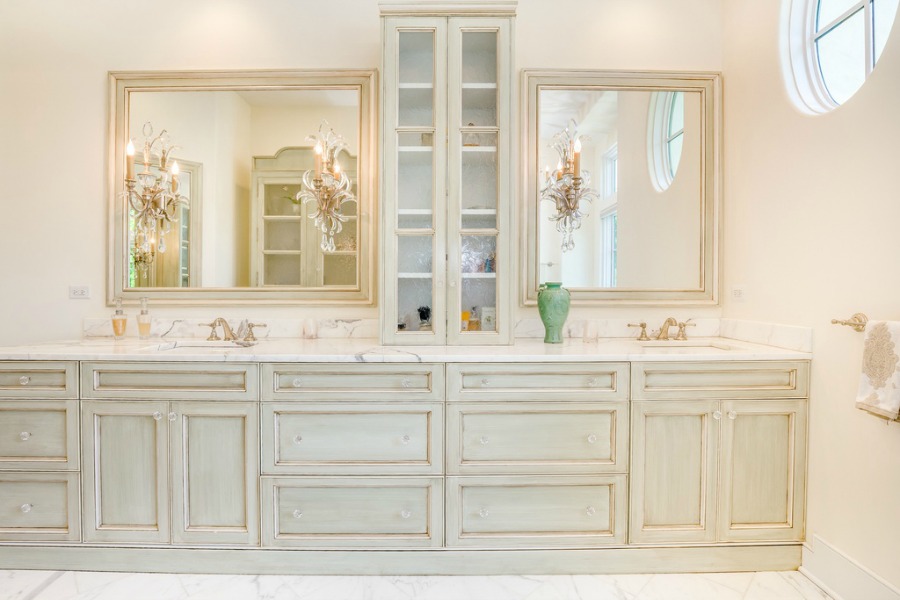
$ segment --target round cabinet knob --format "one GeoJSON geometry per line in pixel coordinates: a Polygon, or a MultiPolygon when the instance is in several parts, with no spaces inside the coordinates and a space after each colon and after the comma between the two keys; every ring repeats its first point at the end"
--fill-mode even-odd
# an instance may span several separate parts
{"type": "Polygon", "coordinates": [[[291,384],[294,388],[298,388],[302,386],[302,382],[301,378],[297,377],[292,380],[291,384]]]}
{"type": "Polygon", "coordinates": [[[152,414],[154,420],[159,421],[161,420],[162,416],[161,412],[157,411],[152,414]]]}
{"type": "Polygon", "coordinates": [[[302,517],[303,515],[302,511],[299,509],[297,509],[293,511],[292,514],[293,517],[298,519],[302,517]]]}
{"type": "Polygon", "coordinates": [[[731,420],[735,420],[737,417],[737,413],[734,411],[729,411],[727,414],[728,418],[731,420]]]}
{"type": "Polygon", "coordinates": [[[29,384],[31,380],[32,379],[28,376],[21,376],[18,381],[20,385],[24,386],[29,384]]]}
{"type": "Polygon", "coordinates": [[[587,516],[594,516],[596,513],[596,508],[592,506],[588,506],[585,511],[587,516]]]}
{"type": "Polygon", "coordinates": [[[410,440],[411,442],[411,437],[408,435],[403,435],[401,438],[401,443],[405,445],[409,444],[410,440]]]}
{"type": "Polygon", "coordinates": [[[490,380],[487,378],[483,378],[482,380],[481,378],[481,383],[483,386],[487,386],[490,384],[490,380]]]}
{"type": "Polygon", "coordinates": [[[169,421],[172,422],[174,422],[177,418],[177,414],[174,412],[169,412],[167,416],[169,421]]]}
{"type": "Polygon", "coordinates": [[[24,431],[19,434],[19,439],[22,441],[28,441],[32,435],[30,432],[24,431]]]}
{"type": "Polygon", "coordinates": [[[407,378],[403,378],[401,382],[401,386],[404,388],[410,388],[412,384],[411,380],[407,378]]]}
{"type": "Polygon", "coordinates": [[[22,505],[21,504],[20,509],[22,513],[28,513],[32,510],[33,506],[34,505],[30,503],[26,503],[22,505]]]}
{"type": "Polygon", "coordinates": [[[454,288],[456,287],[456,283],[455,279],[450,279],[449,282],[449,286],[450,288],[454,288]]]}
{"type": "Polygon", "coordinates": [[[593,434],[588,434],[587,439],[588,443],[592,444],[596,443],[598,439],[597,435],[593,434]]]}
{"type": "Polygon", "coordinates": [[[720,420],[722,416],[722,413],[719,411],[715,411],[712,413],[712,417],[716,420],[720,420]]]}
{"type": "Polygon", "coordinates": [[[481,518],[486,518],[488,517],[490,513],[489,513],[488,509],[484,508],[481,508],[478,513],[481,518]]]}
{"type": "Polygon", "coordinates": [[[589,387],[594,387],[598,385],[600,381],[596,378],[590,378],[587,383],[589,387]]]}
{"type": "Polygon", "coordinates": [[[403,519],[409,519],[411,516],[411,511],[407,510],[403,509],[405,510],[401,510],[400,515],[403,519]]]}
{"type": "Polygon", "coordinates": [[[488,445],[489,443],[489,438],[486,436],[481,436],[479,440],[480,444],[483,445],[488,445]]]}
{"type": "Polygon", "coordinates": [[[299,445],[303,440],[302,436],[298,434],[294,436],[293,441],[294,444],[299,445]]]}

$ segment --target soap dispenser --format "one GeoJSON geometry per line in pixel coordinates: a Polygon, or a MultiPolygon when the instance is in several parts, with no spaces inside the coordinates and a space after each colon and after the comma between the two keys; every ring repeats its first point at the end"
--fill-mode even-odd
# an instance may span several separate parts
{"type": "Polygon", "coordinates": [[[148,297],[140,297],[140,313],[137,318],[138,322],[139,339],[146,340],[150,338],[151,332],[151,317],[148,308],[148,297]]]}
{"type": "Polygon", "coordinates": [[[124,314],[122,307],[122,298],[116,298],[115,303],[115,311],[111,318],[114,337],[114,339],[119,340],[124,339],[127,320],[127,315],[124,314]]]}

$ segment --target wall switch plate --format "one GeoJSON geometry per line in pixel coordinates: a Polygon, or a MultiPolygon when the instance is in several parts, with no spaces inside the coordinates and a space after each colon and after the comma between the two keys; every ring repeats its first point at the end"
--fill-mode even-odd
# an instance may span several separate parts
{"type": "Polygon", "coordinates": [[[90,299],[90,287],[86,285],[81,286],[69,286],[69,299],[90,299]]]}
{"type": "Polygon", "coordinates": [[[731,286],[731,299],[736,302],[746,302],[748,293],[746,285],[736,285],[731,286]]]}

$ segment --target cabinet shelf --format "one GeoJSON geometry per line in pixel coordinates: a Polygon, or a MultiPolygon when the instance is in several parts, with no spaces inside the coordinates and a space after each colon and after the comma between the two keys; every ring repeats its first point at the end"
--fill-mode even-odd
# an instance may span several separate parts
{"type": "Polygon", "coordinates": [[[473,208],[471,209],[463,209],[460,213],[464,216],[473,216],[480,215],[491,216],[497,214],[497,210],[488,208],[480,209],[473,208]]]}
{"type": "Polygon", "coordinates": [[[425,273],[405,272],[401,272],[397,275],[399,279],[432,279],[432,273],[425,273]]]}
{"type": "Polygon", "coordinates": [[[401,208],[397,211],[400,216],[428,216],[433,215],[433,209],[411,209],[401,208]]]}
{"type": "Polygon", "coordinates": [[[482,90],[497,89],[497,83],[476,83],[462,83],[462,89],[482,90]]]}
{"type": "Polygon", "coordinates": [[[497,146],[462,146],[462,152],[485,153],[493,153],[497,151],[497,146]]]}
{"type": "Polygon", "coordinates": [[[462,279],[496,279],[496,272],[465,272],[461,274],[462,279]]]}
{"type": "Polygon", "coordinates": [[[398,146],[398,152],[405,153],[405,152],[412,153],[416,153],[433,152],[433,147],[429,146],[398,146]]]}
{"type": "Polygon", "coordinates": [[[433,89],[433,84],[428,82],[422,83],[409,82],[405,83],[399,83],[398,86],[399,89],[433,89]]]}

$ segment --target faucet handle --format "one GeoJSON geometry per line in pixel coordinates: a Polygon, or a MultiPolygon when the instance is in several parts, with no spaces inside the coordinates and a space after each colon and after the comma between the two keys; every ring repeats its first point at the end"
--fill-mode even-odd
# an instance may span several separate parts
{"type": "Polygon", "coordinates": [[[220,340],[219,336],[218,336],[216,328],[218,324],[218,320],[214,320],[213,322],[205,324],[199,324],[199,326],[210,327],[211,331],[207,341],[216,341],[220,340]]]}
{"type": "Polygon", "coordinates": [[[684,341],[688,340],[685,329],[688,326],[696,326],[696,323],[691,323],[692,319],[685,320],[687,321],[677,323],[678,331],[675,340],[680,341],[684,341]]]}
{"type": "Polygon", "coordinates": [[[257,341],[253,331],[255,327],[265,328],[267,325],[263,323],[251,323],[247,322],[247,332],[243,339],[245,341],[250,342],[257,341]]]}
{"type": "Polygon", "coordinates": [[[649,341],[650,339],[647,333],[646,328],[647,325],[646,322],[641,322],[636,324],[632,323],[628,323],[628,327],[640,327],[640,333],[638,337],[638,341],[649,341]]]}

